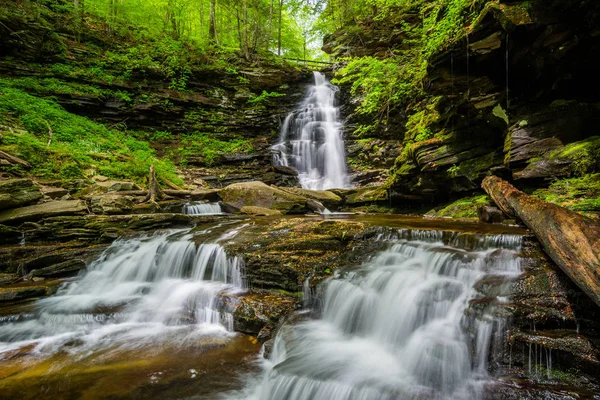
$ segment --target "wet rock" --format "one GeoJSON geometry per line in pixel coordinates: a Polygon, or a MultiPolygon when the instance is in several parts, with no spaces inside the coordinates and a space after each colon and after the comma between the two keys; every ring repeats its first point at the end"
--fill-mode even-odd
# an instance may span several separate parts
{"type": "Polygon", "coordinates": [[[13,283],[20,280],[21,279],[21,275],[17,274],[5,273],[0,273],[0,285],[5,285],[13,283]]]}
{"type": "Polygon", "coordinates": [[[325,206],[319,202],[315,200],[311,199],[307,199],[306,204],[307,207],[311,210],[316,213],[322,214],[323,213],[327,210],[325,206]]]}
{"type": "Polygon", "coordinates": [[[34,279],[40,277],[46,278],[51,277],[59,277],[72,276],[77,274],[81,270],[86,268],[86,262],[80,259],[73,259],[75,260],[70,260],[47,267],[38,269],[35,269],[28,274],[28,279],[34,279]]]}
{"type": "Polygon", "coordinates": [[[480,205],[477,210],[478,217],[481,222],[490,223],[498,223],[503,222],[506,218],[502,211],[495,207],[487,205],[480,205]]]}
{"type": "Polygon", "coordinates": [[[0,302],[8,302],[26,299],[30,298],[41,297],[50,294],[48,289],[44,286],[33,286],[31,287],[20,287],[0,288],[0,302]]]}
{"type": "Polygon", "coordinates": [[[19,243],[22,239],[22,233],[18,230],[12,227],[0,224],[0,244],[10,244],[19,243]]]}
{"type": "Polygon", "coordinates": [[[235,330],[246,333],[255,334],[263,333],[262,338],[265,341],[269,336],[268,332],[277,325],[281,319],[292,312],[298,305],[298,298],[291,294],[287,294],[274,291],[259,291],[253,291],[239,298],[233,312],[235,330]]]}
{"type": "Polygon", "coordinates": [[[278,188],[269,186],[261,182],[246,182],[233,184],[226,187],[220,191],[219,195],[223,203],[240,209],[245,206],[253,206],[278,210],[286,214],[295,213],[303,213],[307,211],[306,202],[306,198],[286,192],[278,188]]]}
{"type": "Polygon", "coordinates": [[[11,208],[19,207],[33,203],[44,197],[38,186],[31,179],[11,179],[9,180],[0,180],[0,210],[11,208]]]}
{"type": "Polygon", "coordinates": [[[58,216],[87,214],[88,210],[85,202],[76,200],[63,200],[59,201],[54,201],[37,205],[27,206],[0,212],[0,224],[4,224],[13,225],[29,221],[38,221],[44,218],[58,216]]]}

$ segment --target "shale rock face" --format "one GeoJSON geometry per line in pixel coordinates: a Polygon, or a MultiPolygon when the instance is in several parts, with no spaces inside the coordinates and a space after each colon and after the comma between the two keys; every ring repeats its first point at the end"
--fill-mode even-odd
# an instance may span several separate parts
{"type": "MultiPolygon", "coordinates": [[[[368,166],[370,160],[383,160],[375,153],[382,148],[389,148],[387,155],[396,154],[391,170],[393,181],[390,193],[392,200],[420,204],[423,199],[444,200],[477,190],[483,178],[490,173],[520,181],[521,187],[540,185],[544,180],[581,175],[600,170],[598,136],[600,80],[596,77],[600,64],[595,55],[600,51],[600,43],[597,39],[597,28],[600,24],[600,5],[596,2],[577,0],[550,2],[535,0],[524,3],[504,1],[488,3],[466,36],[430,59],[427,79],[424,83],[426,95],[417,100],[424,110],[423,121],[433,137],[418,139],[405,129],[412,111],[402,109],[390,112],[387,125],[382,123],[377,131],[358,138],[352,137],[352,127],[367,122],[355,109],[362,99],[351,96],[347,87],[343,88],[342,114],[347,116],[346,123],[351,165],[360,165],[361,156],[368,166]]],[[[415,13],[407,13],[389,21],[367,22],[356,29],[341,30],[326,38],[324,49],[337,56],[385,56],[386,52],[411,46],[403,25],[417,26],[420,22],[415,13]]]]}

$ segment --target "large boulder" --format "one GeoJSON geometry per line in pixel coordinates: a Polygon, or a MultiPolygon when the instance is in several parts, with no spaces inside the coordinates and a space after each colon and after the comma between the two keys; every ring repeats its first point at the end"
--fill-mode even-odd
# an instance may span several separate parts
{"type": "Polygon", "coordinates": [[[32,221],[37,221],[48,217],[86,214],[88,212],[87,207],[84,201],[74,200],[64,200],[62,201],[56,201],[13,209],[0,212],[0,224],[15,225],[25,222],[32,221]]]}
{"type": "Polygon", "coordinates": [[[286,214],[295,213],[303,213],[308,211],[306,204],[306,198],[301,196],[284,191],[276,187],[272,187],[258,181],[248,182],[236,183],[228,186],[221,190],[219,194],[224,204],[230,206],[240,209],[246,206],[252,206],[271,209],[278,210],[286,214]]]}
{"type": "Polygon", "coordinates": [[[319,202],[329,209],[337,209],[340,205],[342,201],[342,198],[336,194],[330,191],[326,190],[314,190],[299,188],[280,188],[282,190],[295,195],[305,197],[309,199],[315,200],[319,202]]]}
{"type": "Polygon", "coordinates": [[[12,179],[0,181],[0,210],[18,207],[33,203],[40,199],[43,195],[38,186],[31,179],[12,179]]]}

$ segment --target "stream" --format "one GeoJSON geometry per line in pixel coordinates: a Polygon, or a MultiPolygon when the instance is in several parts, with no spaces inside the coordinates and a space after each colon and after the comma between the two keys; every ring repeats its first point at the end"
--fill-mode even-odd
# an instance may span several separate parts
{"type": "MultiPolygon", "coordinates": [[[[490,307],[471,309],[481,296],[474,287],[487,276],[500,277],[508,282],[519,274],[520,235],[468,234],[439,230],[446,222],[421,219],[403,220],[398,228],[391,217],[378,235],[369,239],[383,249],[374,252],[362,265],[332,266],[338,271],[315,290],[305,288],[305,309],[300,312],[302,322],[281,328],[275,338],[271,358],[263,359],[256,338],[239,333],[221,297],[234,297],[246,290],[243,260],[227,254],[220,243],[234,240],[249,222],[214,223],[202,230],[170,230],[116,240],[82,275],[63,284],[55,295],[32,303],[3,307],[0,329],[0,398],[47,399],[104,398],[127,399],[371,399],[478,398],[487,379],[487,356],[504,321],[491,317],[490,307]],[[437,225],[436,229],[422,229],[428,225],[437,225]]],[[[368,215],[361,219],[376,224],[368,215]]],[[[503,302],[502,293],[493,302],[503,302]]]]}

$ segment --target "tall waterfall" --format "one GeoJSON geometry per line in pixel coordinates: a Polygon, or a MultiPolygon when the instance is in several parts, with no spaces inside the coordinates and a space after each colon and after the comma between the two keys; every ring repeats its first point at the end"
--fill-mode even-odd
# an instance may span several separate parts
{"type": "Polygon", "coordinates": [[[477,281],[490,276],[508,282],[520,273],[518,253],[520,241],[519,236],[481,236],[450,234],[433,231],[402,231],[386,238],[393,244],[362,267],[344,272],[326,282],[322,299],[322,308],[315,311],[321,318],[282,328],[276,338],[271,359],[267,363],[263,381],[251,396],[258,400],[382,400],[405,399],[475,399],[480,397],[487,373],[487,359],[494,342],[494,332],[502,331],[502,321],[489,313],[489,308],[469,308],[472,303],[490,304],[505,301],[502,297],[484,299],[477,289],[477,281]]]}
{"type": "Polygon", "coordinates": [[[338,118],[339,110],[334,105],[335,93],[338,89],[327,81],[326,77],[321,72],[314,72],[315,85],[311,86],[300,108],[287,115],[281,130],[279,143],[274,146],[274,164],[292,167],[298,171],[300,182],[303,188],[319,190],[334,188],[345,188],[349,186],[346,164],[345,152],[340,123],[338,118]]]}
{"type": "Polygon", "coordinates": [[[116,240],[100,258],[89,266],[85,275],[61,288],[57,295],[38,301],[35,313],[26,316],[24,320],[3,325],[0,331],[0,360],[18,348],[33,347],[35,352],[50,354],[67,349],[94,350],[115,346],[134,347],[159,342],[186,343],[207,335],[228,335],[233,329],[233,320],[230,314],[220,311],[218,294],[225,292],[235,292],[242,289],[241,261],[236,258],[228,258],[221,246],[214,243],[196,245],[184,231],[170,231],[150,236],[116,240]]]}

